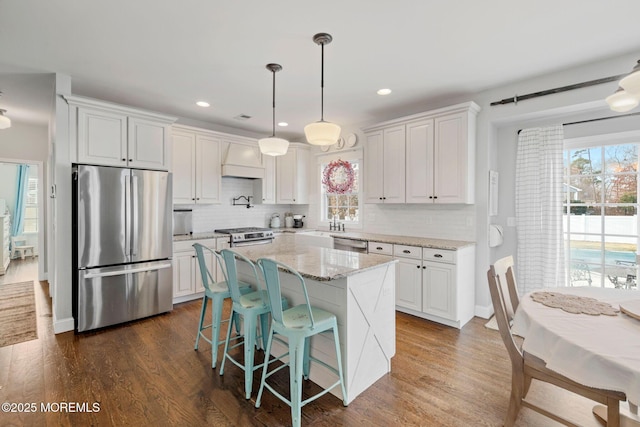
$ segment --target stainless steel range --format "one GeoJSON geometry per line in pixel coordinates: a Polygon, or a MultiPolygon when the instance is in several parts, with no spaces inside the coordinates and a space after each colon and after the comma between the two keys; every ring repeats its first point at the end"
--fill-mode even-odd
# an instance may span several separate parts
{"type": "Polygon", "coordinates": [[[247,227],[240,227],[242,228],[222,229],[215,230],[215,232],[225,234],[230,234],[230,245],[233,247],[237,247],[272,243],[274,237],[273,232],[270,228],[247,227]]]}

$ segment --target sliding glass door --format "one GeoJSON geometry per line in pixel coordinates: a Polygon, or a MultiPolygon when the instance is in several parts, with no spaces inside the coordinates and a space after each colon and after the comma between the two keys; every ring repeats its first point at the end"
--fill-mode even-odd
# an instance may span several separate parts
{"type": "Polygon", "coordinates": [[[567,286],[592,286],[637,289],[638,267],[637,263],[638,243],[638,151],[640,140],[601,137],[583,138],[565,142],[564,158],[565,182],[564,232],[567,267],[567,286]]]}

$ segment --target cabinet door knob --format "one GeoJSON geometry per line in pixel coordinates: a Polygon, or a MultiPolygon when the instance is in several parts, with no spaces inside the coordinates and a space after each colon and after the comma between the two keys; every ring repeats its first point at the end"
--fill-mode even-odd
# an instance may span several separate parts
{"type": "Polygon", "coordinates": [[[424,269],[426,269],[426,266],[421,267],[424,269]]]}
{"type": "Polygon", "coordinates": [[[381,197],[379,197],[379,200],[383,200],[383,198],[381,197]]]}
{"type": "Polygon", "coordinates": [[[122,158],[122,161],[125,162],[126,162],[126,158],[122,158]]]}
{"type": "Polygon", "coordinates": [[[437,199],[437,196],[432,197],[435,199],[437,199]]]}
{"type": "Polygon", "coordinates": [[[429,199],[433,199],[433,196],[429,196],[429,199]]]}
{"type": "Polygon", "coordinates": [[[422,267],[419,265],[415,266],[419,269],[422,267]]]}
{"type": "Polygon", "coordinates": [[[383,197],[383,200],[386,200],[386,197],[383,197]]]}
{"type": "Polygon", "coordinates": [[[134,159],[129,159],[129,162],[132,162],[133,160],[134,159]]]}
{"type": "Polygon", "coordinates": [[[197,199],[193,198],[191,199],[194,201],[197,199]]]}
{"type": "Polygon", "coordinates": [[[196,198],[196,200],[200,200],[200,198],[196,198]]]}

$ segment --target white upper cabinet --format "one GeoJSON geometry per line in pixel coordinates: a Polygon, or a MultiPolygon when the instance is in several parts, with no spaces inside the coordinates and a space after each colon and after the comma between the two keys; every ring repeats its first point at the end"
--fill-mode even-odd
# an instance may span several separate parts
{"type": "Polygon", "coordinates": [[[451,114],[435,118],[435,130],[433,200],[437,203],[465,203],[470,204],[474,202],[475,139],[475,116],[466,111],[451,114]]]}
{"type": "Polygon", "coordinates": [[[431,203],[474,204],[475,137],[475,123],[479,107],[473,102],[466,103],[397,119],[375,125],[366,129],[367,141],[365,156],[365,203],[431,203]]]}
{"type": "Polygon", "coordinates": [[[72,151],[71,156],[72,162],[110,166],[131,167],[145,169],[168,170],[170,162],[169,129],[175,118],[119,105],[68,94],[65,98],[70,106],[72,151]]]}
{"type": "Polygon", "coordinates": [[[367,134],[367,146],[365,156],[365,203],[405,203],[405,179],[404,175],[405,163],[405,125],[387,127],[367,134]]]}
{"type": "Polygon", "coordinates": [[[221,185],[221,141],[217,135],[193,128],[178,126],[174,126],[172,133],[172,146],[173,198],[174,204],[209,204],[220,203],[221,185]]]}
{"type": "Polygon", "coordinates": [[[255,203],[270,204],[276,204],[276,157],[268,155],[262,155],[262,164],[264,168],[264,178],[254,180],[254,189],[255,203]]]}
{"type": "Polygon", "coordinates": [[[276,202],[279,204],[308,204],[309,184],[309,170],[310,148],[307,144],[297,143],[290,143],[287,153],[285,155],[276,157],[276,202]]]}
{"type": "Polygon", "coordinates": [[[137,168],[148,169],[156,169],[169,170],[169,156],[170,148],[169,141],[170,125],[147,119],[132,116],[128,118],[128,133],[127,156],[128,166],[137,168]]]}
{"type": "Polygon", "coordinates": [[[433,119],[427,119],[409,123],[406,126],[406,203],[428,203],[433,201],[434,187],[433,189],[434,159],[434,140],[433,119]]]}

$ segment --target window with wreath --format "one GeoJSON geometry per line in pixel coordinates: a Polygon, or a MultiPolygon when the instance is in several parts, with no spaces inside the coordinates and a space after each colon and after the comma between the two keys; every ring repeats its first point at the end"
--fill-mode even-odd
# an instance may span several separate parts
{"type": "Polygon", "coordinates": [[[324,161],[320,163],[321,178],[322,208],[321,221],[331,221],[335,220],[345,223],[356,224],[360,224],[361,202],[360,169],[361,159],[344,160],[339,158],[329,161],[324,161]]]}

